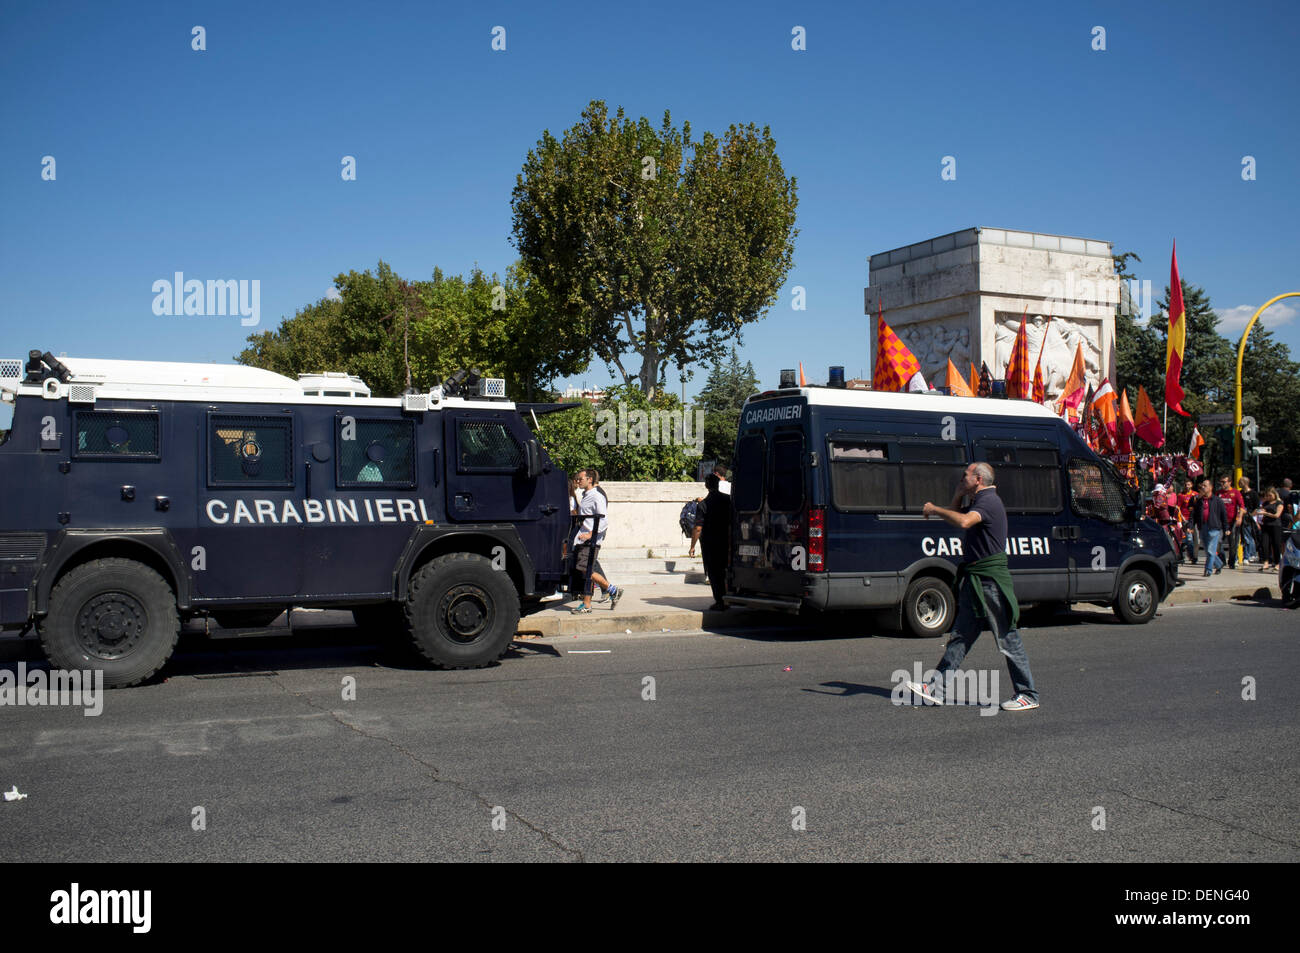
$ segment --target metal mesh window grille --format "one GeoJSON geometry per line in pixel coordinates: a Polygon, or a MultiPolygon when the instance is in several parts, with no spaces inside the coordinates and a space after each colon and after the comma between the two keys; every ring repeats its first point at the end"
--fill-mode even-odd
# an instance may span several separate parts
{"type": "Polygon", "coordinates": [[[339,420],[338,461],[337,484],[344,487],[387,486],[411,487],[415,485],[415,426],[412,420],[354,420],[350,426],[339,420]]]}
{"type": "Polygon", "coordinates": [[[77,442],[76,455],[80,457],[137,457],[156,458],[159,453],[159,416],[154,413],[132,413],[128,414],[97,411],[76,412],[75,421],[77,442]]]}
{"type": "Polygon", "coordinates": [[[1126,499],[1122,484],[1104,472],[1098,464],[1075,458],[1069,463],[1069,471],[1072,509],[1079,516],[1096,518],[1113,523],[1120,523],[1125,519],[1126,499]]]}
{"type": "Polygon", "coordinates": [[[458,429],[459,468],[466,470],[484,469],[491,470],[517,470],[524,462],[522,448],[502,423],[486,421],[460,421],[458,429]]]}
{"type": "Polygon", "coordinates": [[[287,418],[215,416],[210,418],[209,463],[210,482],[214,484],[241,485],[293,485],[292,422],[287,418]]]}

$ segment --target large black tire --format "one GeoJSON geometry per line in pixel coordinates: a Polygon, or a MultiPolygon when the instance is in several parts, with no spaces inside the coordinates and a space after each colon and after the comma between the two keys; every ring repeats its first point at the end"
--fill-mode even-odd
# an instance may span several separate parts
{"type": "Polygon", "coordinates": [[[1143,624],[1150,621],[1155,615],[1158,607],[1160,596],[1154,580],[1148,572],[1141,570],[1131,570],[1122,575],[1113,609],[1118,618],[1127,624],[1143,624]]]}
{"type": "Polygon", "coordinates": [[[956,600],[950,585],[939,577],[926,575],[915,578],[907,588],[902,605],[902,621],[904,630],[917,637],[938,638],[951,629],[956,617],[956,600]]]}
{"type": "Polygon", "coordinates": [[[437,557],[411,577],[405,611],[407,632],[416,650],[428,661],[443,668],[457,669],[485,667],[498,659],[509,649],[516,632],[520,613],[519,596],[508,574],[493,569],[490,560],[477,554],[457,553],[437,557]]]}
{"type": "Polygon", "coordinates": [[[175,597],[171,587],[156,571],[142,564],[125,558],[104,558],[76,567],[60,579],[50,594],[49,613],[39,625],[41,643],[50,664],[65,670],[88,669],[102,671],[106,688],[128,687],[139,684],[155,674],[169,659],[177,643],[180,626],[175,597]]]}

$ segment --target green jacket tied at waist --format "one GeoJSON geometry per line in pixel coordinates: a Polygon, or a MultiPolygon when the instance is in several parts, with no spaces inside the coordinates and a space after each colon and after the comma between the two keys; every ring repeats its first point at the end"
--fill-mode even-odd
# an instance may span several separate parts
{"type": "Polygon", "coordinates": [[[1010,629],[1017,629],[1020,610],[1014,593],[1012,579],[1008,566],[1008,557],[1004,551],[959,566],[956,581],[959,594],[963,584],[970,582],[978,607],[977,614],[982,617],[990,617],[981,582],[986,579],[998,585],[1010,613],[1009,624],[1010,629]]]}

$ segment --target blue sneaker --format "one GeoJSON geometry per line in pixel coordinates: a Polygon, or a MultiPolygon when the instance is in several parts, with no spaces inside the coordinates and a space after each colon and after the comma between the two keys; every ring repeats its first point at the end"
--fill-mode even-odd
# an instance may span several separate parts
{"type": "Polygon", "coordinates": [[[624,591],[621,587],[611,585],[608,591],[611,611],[615,609],[624,591]]]}

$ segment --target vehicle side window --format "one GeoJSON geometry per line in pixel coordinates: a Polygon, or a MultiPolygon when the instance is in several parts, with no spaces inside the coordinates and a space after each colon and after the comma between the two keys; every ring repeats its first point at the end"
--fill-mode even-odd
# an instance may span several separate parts
{"type": "Polygon", "coordinates": [[[524,461],[523,449],[503,423],[497,421],[475,420],[459,420],[457,431],[458,465],[459,472],[514,472],[522,466],[524,461]]]}
{"type": "Polygon", "coordinates": [[[1069,464],[1071,508],[1075,514],[1087,518],[1095,518],[1114,523],[1119,523],[1124,521],[1126,499],[1122,486],[1104,472],[1098,464],[1082,458],[1073,458],[1069,464]]]}
{"type": "Polygon", "coordinates": [[[996,441],[981,441],[978,445],[983,459],[993,467],[999,496],[1008,512],[1049,514],[1061,512],[1062,500],[1059,455],[1055,447],[1048,445],[1037,446],[1021,443],[1000,443],[996,441]]]}
{"type": "Polygon", "coordinates": [[[209,419],[209,486],[293,486],[292,418],[288,417],[230,416],[213,414],[209,419]]]}
{"type": "Polygon", "coordinates": [[[966,446],[962,443],[904,442],[899,448],[902,465],[902,477],[905,512],[921,512],[925,502],[930,501],[942,506],[948,506],[967,464],[966,446]]]}
{"type": "Polygon", "coordinates": [[[803,439],[800,433],[775,435],[772,446],[771,484],[768,493],[769,509],[774,512],[796,512],[802,508],[804,500],[804,478],[802,464],[803,439]]]}
{"type": "Polygon", "coordinates": [[[732,503],[737,513],[753,513],[761,508],[764,496],[766,468],[766,441],[763,433],[752,433],[741,437],[737,444],[735,464],[733,468],[735,475],[732,485],[732,503]]]}
{"type": "Polygon", "coordinates": [[[342,488],[389,487],[411,488],[415,486],[415,422],[408,419],[374,419],[370,420],[339,418],[337,425],[337,485],[342,488]]]}
{"type": "Polygon", "coordinates": [[[830,445],[832,500],[837,509],[885,512],[901,512],[904,506],[901,460],[891,457],[891,451],[898,451],[888,443],[868,440],[836,439],[830,445]]]}
{"type": "Polygon", "coordinates": [[[149,412],[76,411],[75,415],[76,447],[75,456],[79,458],[102,459],[157,459],[159,455],[159,414],[149,412]]]}

